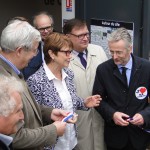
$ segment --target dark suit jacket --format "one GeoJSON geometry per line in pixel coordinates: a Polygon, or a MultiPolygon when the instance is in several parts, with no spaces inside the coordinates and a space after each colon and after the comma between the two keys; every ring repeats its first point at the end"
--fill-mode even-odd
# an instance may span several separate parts
{"type": "Polygon", "coordinates": [[[150,62],[141,58],[135,57],[133,55],[133,65],[131,75],[129,88],[126,88],[124,81],[118,68],[114,63],[112,59],[109,60],[98,66],[96,74],[95,81],[93,89],[93,94],[99,94],[101,95],[103,100],[102,101],[99,107],[95,109],[101,114],[105,121],[105,132],[104,132],[106,144],[109,146],[116,148],[121,148],[126,145],[127,142],[129,138],[130,138],[133,145],[137,148],[142,149],[146,147],[148,142],[150,139],[150,134],[146,132],[140,128],[136,126],[130,125],[126,127],[116,126],[112,119],[113,115],[116,111],[123,112],[127,114],[132,117],[134,114],[139,113],[143,116],[145,123],[143,127],[146,129],[146,128],[150,128],[150,107],[148,103],[148,96],[150,96],[150,62]],[[147,95],[142,97],[144,99],[140,99],[135,95],[139,87],[145,87],[147,90],[147,95]]]}
{"type": "Polygon", "coordinates": [[[10,146],[9,148],[1,139],[0,142],[0,150],[12,150],[14,149],[10,146]]]}
{"type": "MultiPolygon", "coordinates": [[[[56,141],[57,136],[56,127],[53,125],[49,125],[42,127],[43,125],[43,121],[45,122],[49,122],[50,124],[50,116],[52,109],[43,107],[41,106],[39,107],[32,95],[25,82],[24,79],[21,79],[22,82],[24,86],[24,93],[22,94],[23,108],[25,124],[23,129],[22,127],[14,136],[13,145],[14,149],[34,150],[41,150],[44,145],[48,146],[49,145],[53,145],[56,141]]],[[[17,78],[19,78],[19,76],[15,73],[13,69],[0,58],[0,74],[2,74],[8,76],[13,76],[17,78]]]]}

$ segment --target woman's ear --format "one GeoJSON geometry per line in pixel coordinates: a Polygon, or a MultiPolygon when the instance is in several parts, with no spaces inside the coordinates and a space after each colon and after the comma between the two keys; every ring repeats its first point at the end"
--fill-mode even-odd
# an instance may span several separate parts
{"type": "Polygon", "coordinates": [[[53,61],[54,59],[55,54],[51,51],[53,50],[48,50],[49,57],[50,56],[52,59],[53,61]]]}

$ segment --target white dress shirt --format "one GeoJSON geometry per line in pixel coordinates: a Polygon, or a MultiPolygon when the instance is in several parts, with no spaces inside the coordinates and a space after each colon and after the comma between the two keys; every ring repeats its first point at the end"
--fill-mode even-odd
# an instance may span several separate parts
{"type": "MultiPolygon", "coordinates": [[[[55,77],[55,76],[50,70],[44,62],[44,66],[43,64],[46,74],[47,75],[49,80],[53,80],[55,86],[57,90],[62,101],[62,102],[64,109],[70,112],[73,112],[73,106],[71,97],[66,85],[65,80],[65,79],[68,75],[65,73],[63,69],[62,70],[62,80],[59,79],[55,77]]],[[[54,148],[54,150],[72,150],[75,146],[77,143],[76,132],[74,126],[74,124],[67,124],[66,129],[64,135],[58,138],[58,142],[56,144],[54,148]]]]}

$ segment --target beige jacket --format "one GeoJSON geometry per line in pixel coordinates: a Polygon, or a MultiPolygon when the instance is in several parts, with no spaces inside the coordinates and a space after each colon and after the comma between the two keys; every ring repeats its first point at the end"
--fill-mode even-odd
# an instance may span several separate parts
{"type": "MultiPolygon", "coordinates": [[[[25,123],[24,128],[21,128],[14,136],[13,145],[14,149],[20,150],[18,149],[31,150],[39,150],[43,149],[44,145],[53,145],[56,141],[57,136],[56,127],[53,125],[48,125],[43,127],[43,120],[44,118],[44,122],[48,123],[49,122],[50,124],[50,116],[52,109],[40,106],[38,106],[32,95],[27,86],[23,78],[21,80],[24,85],[24,92],[22,95],[23,107],[24,119],[25,123]]],[[[8,76],[13,76],[17,78],[19,78],[19,77],[10,66],[6,63],[0,58],[0,74],[2,74],[8,76]]]]}
{"type": "MultiPolygon", "coordinates": [[[[89,44],[87,48],[87,65],[86,69],[84,68],[80,62],[79,58],[73,54],[72,57],[69,67],[69,68],[73,70],[75,76],[74,79],[77,90],[78,95],[83,98],[87,98],[87,97],[92,95],[92,90],[95,77],[96,69],[99,64],[107,60],[107,57],[104,51],[101,47],[97,45],[89,44]]],[[[87,112],[81,111],[76,111],[79,115],[78,122],[77,121],[78,135],[78,145],[77,145],[75,150],[104,150],[105,148],[103,133],[104,131],[104,123],[102,117],[94,110],[96,109],[92,109],[87,112]]]]}

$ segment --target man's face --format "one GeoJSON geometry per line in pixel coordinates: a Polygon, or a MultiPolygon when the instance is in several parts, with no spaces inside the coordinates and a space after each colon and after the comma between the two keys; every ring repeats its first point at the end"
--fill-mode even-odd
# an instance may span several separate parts
{"type": "Polygon", "coordinates": [[[115,42],[109,42],[108,45],[110,50],[110,54],[111,54],[115,64],[118,65],[126,65],[128,62],[130,58],[130,55],[132,51],[132,47],[131,46],[127,48],[126,45],[126,43],[122,40],[115,42]]]}
{"type": "Polygon", "coordinates": [[[22,110],[23,106],[20,94],[18,92],[14,92],[13,94],[12,92],[12,97],[15,99],[16,103],[16,105],[12,113],[6,117],[4,117],[5,125],[4,134],[9,135],[17,132],[18,130],[18,123],[19,125],[22,121],[23,123],[24,117],[24,115],[22,110]]]}
{"type": "Polygon", "coordinates": [[[33,46],[32,49],[27,51],[26,49],[22,48],[19,50],[18,49],[19,53],[18,51],[18,58],[19,60],[18,65],[20,65],[16,67],[21,70],[22,69],[28,66],[28,65],[32,58],[36,56],[38,53],[38,48],[39,42],[33,42],[33,46]]]}
{"type": "Polygon", "coordinates": [[[42,40],[45,40],[46,39],[48,35],[51,35],[49,34],[53,32],[53,27],[52,20],[46,15],[40,15],[36,17],[36,27],[39,31],[41,35],[42,40]]]}
{"type": "Polygon", "coordinates": [[[86,49],[89,43],[90,34],[88,30],[87,26],[84,26],[80,28],[74,27],[71,32],[71,33],[68,34],[68,35],[71,40],[73,44],[73,49],[79,52],[81,52],[86,49]]]}

